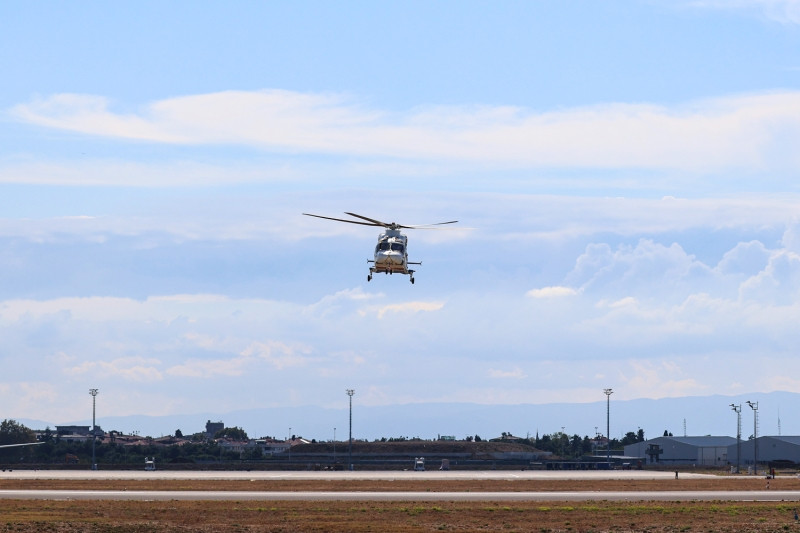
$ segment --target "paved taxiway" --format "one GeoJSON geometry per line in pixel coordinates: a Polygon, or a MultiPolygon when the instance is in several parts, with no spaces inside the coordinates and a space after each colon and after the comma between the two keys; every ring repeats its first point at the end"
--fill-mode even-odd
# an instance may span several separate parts
{"type": "MultiPolygon", "coordinates": [[[[179,471],[159,470],[155,471],[105,470],[15,470],[0,473],[0,479],[112,480],[286,480],[341,481],[345,480],[390,481],[398,480],[411,481],[433,480],[437,481],[474,480],[499,480],[504,481],[527,480],[600,480],[619,479],[642,480],[661,480],[674,479],[674,472],[665,472],[637,470],[573,471],[513,470],[469,471],[386,471],[179,471]]],[[[714,479],[718,476],[709,474],[681,473],[679,479],[714,479]]]]}
{"type": "Polygon", "coordinates": [[[371,492],[314,492],[210,491],[119,491],[101,490],[97,491],[77,490],[0,490],[0,499],[55,500],[109,500],[164,501],[182,500],[197,501],[217,500],[222,501],[377,501],[384,502],[441,501],[661,501],[800,501],[800,492],[796,491],[646,491],[582,492],[371,492]]]}
{"type": "MultiPolygon", "coordinates": [[[[0,498],[11,499],[90,500],[136,500],[140,501],[173,500],[282,501],[561,501],[685,501],[698,500],[739,501],[800,501],[800,491],[765,490],[761,491],[581,491],[559,492],[441,492],[419,491],[407,492],[339,491],[151,491],[129,490],[17,490],[0,490],[0,498]]],[[[0,473],[1,479],[103,480],[141,480],[148,479],[177,480],[315,480],[319,481],[362,480],[382,480],[387,482],[406,480],[548,480],[563,479],[577,480],[628,479],[634,480],[674,479],[673,472],[627,471],[488,471],[410,472],[406,471],[306,472],[224,471],[220,472],[132,471],[15,471],[0,473]]],[[[680,479],[712,479],[717,476],[705,474],[681,473],[680,479]]]]}

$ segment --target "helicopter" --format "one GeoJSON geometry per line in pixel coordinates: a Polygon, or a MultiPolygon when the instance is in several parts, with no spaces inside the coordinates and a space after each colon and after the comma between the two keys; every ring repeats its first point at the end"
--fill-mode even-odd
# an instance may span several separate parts
{"type": "Polygon", "coordinates": [[[368,259],[368,262],[374,264],[369,269],[367,281],[371,281],[374,273],[392,274],[397,273],[410,276],[410,281],[413,285],[415,281],[414,274],[415,270],[409,268],[409,265],[421,265],[421,262],[412,262],[408,261],[407,247],[408,237],[399,230],[404,229],[447,229],[434,227],[444,225],[456,223],[458,221],[451,221],[422,225],[404,225],[393,222],[388,223],[346,211],[345,214],[362,220],[351,220],[304,213],[303,215],[330,220],[368,226],[384,227],[385,231],[378,236],[378,241],[374,251],[374,259],[368,259]]]}

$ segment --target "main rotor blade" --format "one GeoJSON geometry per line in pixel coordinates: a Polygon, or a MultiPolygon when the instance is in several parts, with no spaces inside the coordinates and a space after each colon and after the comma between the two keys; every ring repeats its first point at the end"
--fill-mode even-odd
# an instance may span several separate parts
{"type": "Polygon", "coordinates": [[[435,228],[430,226],[444,225],[449,224],[453,224],[459,222],[456,220],[453,221],[443,222],[430,224],[418,225],[401,226],[402,228],[415,229],[451,229],[449,228],[435,228]]]}
{"type": "Polygon", "coordinates": [[[319,218],[349,223],[368,226],[383,226],[383,224],[369,223],[343,219],[324,216],[306,213],[301,213],[304,215],[319,218]]]}
{"type": "Polygon", "coordinates": [[[353,213],[349,212],[346,212],[346,214],[371,222],[375,225],[381,225],[379,226],[389,227],[393,225],[393,224],[384,222],[353,213]]]}
{"type": "Polygon", "coordinates": [[[433,226],[438,226],[457,223],[458,221],[451,221],[436,223],[421,225],[404,225],[393,223],[388,223],[351,212],[344,213],[363,220],[367,222],[363,222],[305,213],[303,215],[360,225],[371,226],[376,226],[394,229],[430,229],[434,230],[457,229],[466,229],[464,228],[439,228],[433,226]]]}
{"type": "Polygon", "coordinates": [[[431,228],[428,226],[433,226],[450,224],[457,223],[457,221],[450,221],[430,224],[418,225],[405,225],[393,223],[387,223],[360,215],[350,212],[346,212],[346,214],[372,222],[376,224],[382,225],[386,227],[393,227],[405,229],[440,229],[438,228],[431,228]]]}

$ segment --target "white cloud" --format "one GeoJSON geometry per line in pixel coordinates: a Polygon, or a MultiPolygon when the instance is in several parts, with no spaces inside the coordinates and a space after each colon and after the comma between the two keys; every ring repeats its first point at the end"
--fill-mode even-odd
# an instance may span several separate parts
{"type": "Polygon", "coordinates": [[[206,379],[220,377],[235,377],[243,375],[248,365],[252,362],[252,358],[246,355],[242,355],[226,359],[189,359],[180,364],[175,365],[170,367],[165,370],[165,374],[174,377],[197,378],[202,378],[206,379]]]}
{"type": "Polygon", "coordinates": [[[254,92],[235,91],[180,97],[154,102],[137,114],[115,114],[104,97],[62,94],[16,106],[10,111],[17,119],[43,126],[105,137],[185,144],[242,144],[285,153],[303,152],[411,159],[486,162],[503,167],[652,168],[698,171],[729,169],[759,170],[798,167],[800,155],[786,150],[777,152],[770,147],[792,133],[800,134],[800,92],[771,93],[721,98],[672,107],[638,104],[614,104],[542,113],[509,107],[433,108],[411,110],[403,114],[371,109],[340,96],[269,90],[254,92]]]}
{"type": "Polygon", "coordinates": [[[800,220],[794,219],[791,223],[787,225],[786,229],[782,238],[782,246],[789,251],[800,253],[800,220]]]}
{"type": "Polygon", "coordinates": [[[557,298],[576,295],[579,292],[571,287],[555,286],[545,287],[538,289],[532,289],[525,294],[529,297],[538,299],[557,298]]]}
{"type": "Polygon", "coordinates": [[[522,379],[527,377],[527,374],[518,367],[516,367],[511,370],[507,370],[489,369],[489,377],[493,378],[506,379],[522,379]]]}
{"type": "Polygon", "coordinates": [[[280,342],[270,341],[268,342],[257,342],[250,345],[242,354],[244,357],[256,357],[269,363],[277,369],[281,370],[288,367],[299,366],[306,366],[310,361],[309,355],[312,350],[306,346],[293,346],[280,342]]]}
{"type": "Polygon", "coordinates": [[[105,185],[125,186],[141,188],[159,188],[171,186],[205,186],[223,183],[248,183],[265,182],[278,183],[296,180],[304,174],[280,162],[260,162],[256,165],[239,162],[227,162],[223,165],[207,162],[178,160],[158,163],[120,159],[96,159],[88,157],[78,160],[47,161],[40,157],[33,160],[28,159],[7,161],[0,160],[0,183],[25,183],[39,185],[80,185],[84,186],[105,185]]]}
{"type": "Polygon", "coordinates": [[[63,374],[73,377],[86,374],[95,378],[99,377],[104,378],[111,376],[120,377],[128,381],[143,382],[161,381],[163,377],[161,371],[157,368],[162,363],[158,359],[141,357],[124,357],[106,361],[102,360],[94,361],[84,361],[74,366],[63,368],[63,374]]]}
{"type": "Polygon", "coordinates": [[[725,253],[723,257],[715,268],[718,271],[724,273],[748,275],[749,276],[754,275],[763,270],[767,265],[771,254],[761,242],[758,241],[740,242],[731,250],[725,253]]]}
{"type": "Polygon", "coordinates": [[[257,313],[263,316],[278,316],[285,312],[288,304],[265,299],[232,298],[215,294],[178,294],[153,296],[141,300],[119,297],[68,297],[43,300],[19,299],[0,301],[0,322],[14,323],[26,319],[38,319],[49,316],[61,316],[76,321],[100,322],[123,321],[153,321],[169,324],[176,320],[191,322],[211,318],[218,319],[240,313],[257,313]]]}
{"type": "Polygon", "coordinates": [[[648,239],[642,239],[634,246],[620,244],[615,251],[606,243],[590,244],[576,262],[575,268],[567,277],[568,284],[580,287],[582,291],[613,290],[623,290],[630,293],[645,291],[655,294],[674,293],[675,289],[696,284],[711,278],[711,269],[688,254],[676,243],[666,246],[648,239]]]}
{"type": "Polygon", "coordinates": [[[774,303],[780,305],[791,305],[797,302],[800,297],[800,255],[792,252],[780,251],[771,256],[766,268],[741,284],[741,295],[742,299],[774,303]]]}
{"type": "Polygon", "coordinates": [[[427,302],[423,301],[412,301],[396,304],[392,304],[368,308],[364,314],[374,314],[380,319],[384,318],[386,314],[409,314],[421,312],[432,312],[441,310],[444,306],[444,302],[431,301],[427,302]]]}
{"type": "MultiPolygon", "coordinates": [[[[291,367],[306,366],[311,360],[309,356],[311,349],[303,345],[293,345],[276,341],[253,341],[237,355],[226,358],[214,358],[210,359],[190,358],[167,369],[165,373],[174,377],[202,378],[207,379],[218,377],[233,377],[242,376],[248,373],[258,371],[259,365],[265,362],[280,371],[291,367]]],[[[204,344],[209,347],[219,348],[217,344],[210,339],[205,339],[204,344]]]]}
{"type": "Polygon", "coordinates": [[[674,361],[628,361],[627,368],[622,368],[620,378],[623,383],[626,393],[632,397],[647,398],[655,398],[676,397],[709,394],[709,385],[696,377],[686,372],[674,361]]]}

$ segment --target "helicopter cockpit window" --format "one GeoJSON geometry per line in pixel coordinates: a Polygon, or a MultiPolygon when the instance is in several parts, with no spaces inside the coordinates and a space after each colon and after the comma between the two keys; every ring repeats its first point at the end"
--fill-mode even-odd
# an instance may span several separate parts
{"type": "Polygon", "coordinates": [[[390,245],[388,242],[384,241],[382,242],[380,242],[378,246],[378,249],[382,251],[387,251],[390,249],[390,245]]]}
{"type": "Polygon", "coordinates": [[[391,244],[391,248],[393,251],[397,251],[401,253],[404,251],[404,248],[402,244],[398,243],[393,243],[391,244]]]}

